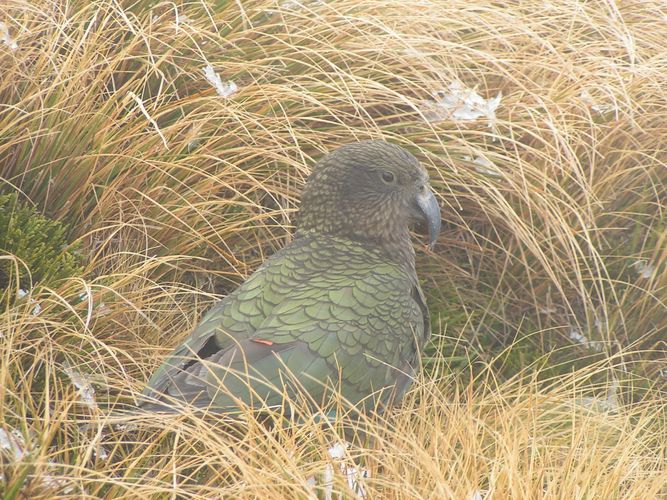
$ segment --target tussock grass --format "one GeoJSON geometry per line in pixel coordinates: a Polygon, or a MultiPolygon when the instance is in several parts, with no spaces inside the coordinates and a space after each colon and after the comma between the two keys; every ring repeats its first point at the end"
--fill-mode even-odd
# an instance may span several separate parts
{"type": "MultiPolygon", "coordinates": [[[[271,432],[253,423],[239,439],[198,416],[154,418],[132,431],[81,430],[81,421],[99,422],[118,401],[130,401],[170,347],[187,334],[205,308],[244,279],[267,256],[289,240],[299,192],[312,164],[326,151],[349,141],[381,137],[411,149],[430,170],[448,224],[434,255],[420,254],[419,268],[429,295],[436,338],[426,357],[427,372],[401,408],[365,429],[373,439],[349,452],[372,471],[365,488],[370,497],[466,498],[476,491],[489,491],[492,498],[573,497],[610,498],[665,495],[665,339],[667,320],[667,149],[666,12],[661,2],[579,3],[562,0],[508,3],[352,1],[174,3],[7,1],[0,6],[0,17],[16,47],[0,42],[0,191],[19,192],[23,201],[74,229],[68,238],[82,245],[83,274],[54,283],[36,283],[31,296],[14,301],[15,285],[5,291],[0,323],[0,423],[23,437],[21,458],[11,446],[1,451],[4,496],[83,496],[286,497],[313,494],[307,478],[322,473],[334,430],[311,424],[271,432]],[[494,128],[485,121],[428,121],[433,102],[455,80],[489,98],[503,92],[494,128]],[[65,372],[67,365],[92,378],[99,408],[86,407],[65,372]],[[208,65],[239,89],[229,97],[219,96],[202,71],[208,65]],[[464,157],[489,159],[494,166],[482,168],[464,157]]],[[[344,476],[335,474],[335,490],[346,491],[344,476]]]]}

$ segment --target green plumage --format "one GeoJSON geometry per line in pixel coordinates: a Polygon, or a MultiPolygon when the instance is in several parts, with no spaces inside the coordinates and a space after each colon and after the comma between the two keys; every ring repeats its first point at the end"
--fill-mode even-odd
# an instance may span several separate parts
{"type": "MultiPolygon", "coordinates": [[[[194,331],[169,357],[150,379],[142,406],[154,410],[169,410],[179,402],[230,412],[245,404],[254,408],[282,405],[284,393],[294,396],[306,394],[314,404],[326,403],[335,387],[349,403],[367,410],[384,406],[402,397],[419,362],[419,353],[430,332],[427,310],[414,270],[412,247],[407,235],[409,249],[365,241],[341,230],[319,231],[305,225],[293,242],[267,260],[247,281],[208,312],[194,331]]],[[[320,185],[346,196],[344,189],[317,179],[317,172],[308,183],[311,188],[320,185]]],[[[364,144],[408,156],[398,158],[414,159],[407,152],[385,143],[372,142],[364,144]]],[[[383,168],[403,169],[403,162],[388,162],[383,168]]],[[[344,170],[324,163],[319,172],[344,170]]],[[[413,161],[408,165],[423,176],[423,170],[413,161]]],[[[305,192],[302,213],[308,214],[307,196],[305,192]]],[[[320,203],[334,205],[341,201],[320,199],[320,203]]],[[[346,218],[341,207],[340,217],[346,218]]]]}

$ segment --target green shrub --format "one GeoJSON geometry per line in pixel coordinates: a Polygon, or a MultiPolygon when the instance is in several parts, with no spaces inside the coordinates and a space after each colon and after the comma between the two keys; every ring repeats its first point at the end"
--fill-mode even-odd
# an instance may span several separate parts
{"type": "Polygon", "coordinates": [[[43,284],[78,274],[81,270],[80,259],[76,253],[76,245],[70,245],[67,240],[68,227],[61,222],[44,217],[30,207],[24,206],[19,202],[17,193],[0,195],[0,255],[11,255],[23,262],[17,266],[12,259],[0,259],[0,289],[6,289],[14,280],[18,279],[20,288],[28,289],[37,284],[43,284]],[[18,266],[18,277],[15,275],[18,266]]]}

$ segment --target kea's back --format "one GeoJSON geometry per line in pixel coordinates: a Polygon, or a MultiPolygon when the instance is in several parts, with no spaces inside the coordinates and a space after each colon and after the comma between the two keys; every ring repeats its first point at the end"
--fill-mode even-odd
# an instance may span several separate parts
{"type": "Polygon", "coordinates": [[[168,409],[179,401],[222,411],[235,411],[245,404],[253,408],[282,405],[284,394],[294,397],[306,396],[315,406],[325,404],[331,396],[339,392],[351,405],[361,403],[365,409],[387,405],[400,399],[408,388],[419,361],[419,354],[430,333],[427,308],[413,269],[395,263],[377,250],[349,240],[334,237],[305,235],[299,238],[271,257],[240,287],[208,311],[190,336],[179,345],[152,377],[144,393],[151,400],[142,404],[149,409],[168,409]]]}

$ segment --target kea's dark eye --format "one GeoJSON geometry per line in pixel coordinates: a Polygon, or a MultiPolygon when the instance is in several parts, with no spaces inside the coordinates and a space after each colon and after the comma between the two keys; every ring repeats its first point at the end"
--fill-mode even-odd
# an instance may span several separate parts
{"type": "Polygon", "coordinates": [[[389,171],[384,171],[382,174],[382,179],[384,182],[389,184],[394,182],[395,181],[395,177],[393,173],[389,171]]]}

